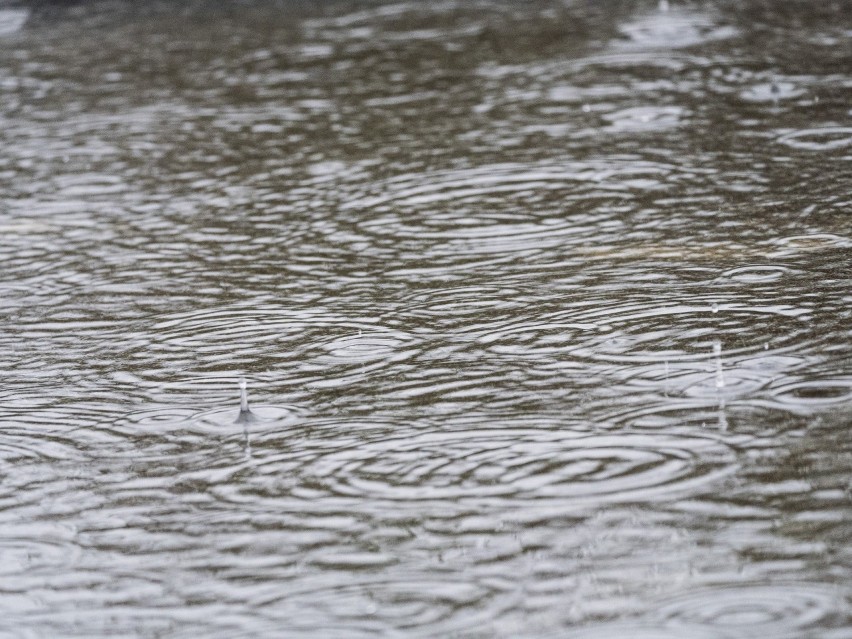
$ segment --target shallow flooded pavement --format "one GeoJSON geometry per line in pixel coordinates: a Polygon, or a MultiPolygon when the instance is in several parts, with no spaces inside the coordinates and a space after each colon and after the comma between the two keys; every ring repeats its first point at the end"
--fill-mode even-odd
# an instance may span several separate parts
{"type": "Polygon", "coordinates": [[[542,2],[325,2],[4,3],[0,8],[0,621],[2,637],[304,637],[851,638],[852,340],[852,100],[852,6],[847,2],[542,2]],[[240,378],[248,380],[247,410],[240,411],[240,378]]]}

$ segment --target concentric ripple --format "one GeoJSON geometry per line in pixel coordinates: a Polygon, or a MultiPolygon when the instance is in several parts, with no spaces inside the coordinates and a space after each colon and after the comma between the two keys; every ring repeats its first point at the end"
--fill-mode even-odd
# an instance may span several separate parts
{"type": "Polygon", "coordinates": [[[772,256],[784,257],[791,254],[795,254],[804,251],[816,251],[838,249],[847,249],[852,247],[852,241],[849,237],[828,233],[818,233],[814,234],[789,236],[777,239],[773,243],[777,247],[772,256]]]}
{"type": "Polygon", "coordinates": [[[139,350],[144,349],[144,356],[175,357],[175,353],[182,354],[193,353],[197,356],[214,358],[220,363],[229,364],[234,371],[243,370],[247,362],[256,361],[259,351],[274,359],[298,358],[311,361],[313,369],[326,370],[330,366],[354,366],[368,363],[373,367],[384,366],[412,355],[416,348],[416,339],[407,333],[381,326],[370,317],[345,317],[319,309],[299,312],[272,306],[217,309],[178,315],[159,323],[149,340],[134,347],[139,350]]]}
{"type": "Polygon", "coordinates": [[[773,386],[769,391],[772,398],[781,407],[791,411],[808,413],[846,405],[852,405],[852,376],[839,376],[824,378],[813,378],[794,380],[788,380],[773,386]]]}
{"type": "MultiPolygon", "coordinates": [[[[304,409],[298,406],[281,404],[269,405],[252,403],[250,407],[253,418],[249,425],[252,431],[269,428],[281,428],[294,423],[304,414],[304,409]]],[[[239,408],[229,408],[225,409],[215,409],[194,415],[199,424],[215,427],[232,427],[237,421],[239,414],[239,408]]]]}
{"type": "Polygon", "coordinates": [[[776,103],[780,101],[788,100],[805,94],[805,90],[792,82],[763,82],[754,84],[741,92],[740,96],[744,101],[759,103],[776,103]]]}
{"type": "Polygon", "coordinates": [[[399,331],[373,328],[365,331],[359,328],[357,333],[335,338],[322,345],[327,354],[318,358],[319,363],[337,364],[370,363],[394,360],[394,355],[404,351],[411,342],[411,337],[399,331]]]}
{"type": "Polygon", "coordinates": [[[658,615],[666,621],[702,625],[726,631],[736,630],[740,632],[748,631],[749,636],[763,636],[777,638],[800,637],[802,631],[812,628],[842,627],[849,623],[850,597],[837,588],[817,584],[797,583],[767,585],[757,584],[731,585],[694,591],[665,603],[658,610],[658,615]]]}
{"type": "Polygon", "coordinates": [[[488,622],[487,615],[471,613],[471,608],[490,600],[504,601],[508,596],[501,592],[499,579],[484,583],[460,583],[452,584],[428,575],[400,575],[398,579],[370,578],[355,584],[340,583],[296,590],[290,589],[284,594],[280,588],[270,589],[251,603],[265,609],[274,609],[287,612],[287,617],[291,622],[288,628],[300,636],[335,635],[342,627],[346,636],[374,636],[381,633],[382,621],[392,620],[408,629],[407,636],[456,636],[457,632],[466,632],[479,623],[488,622]]]}
{"type": "Polygon", "coordinates": [[[360,442],[357,446],[324,451],[300,467],[298,475],[338,496],[371,497],[402,501],[411,500],[564,499],[576,501],[626,501],[670,496],[701,489],[734,468],[734,454],[724,443],[708,437],[619,433],[610,435],[515,429],[479,429],[465,432],[446,433],[434,432],[360,442]]]}
{"type": "Polygon", "coordinates": [[[804,309],[783,305],[756,305],[708,300],[706,306],[693,303],[673,304],[664,302],[625,304],[602,306],[582,314],[573,313],[569,316],[579,322],[587,322],[598,326],[598,331],[582,335],[575,346],[570,349],[572,355],[590,360],[626,364],[635,364],[668,361],[694,361],[706,358],[712,344],[719,340],[727,356],[738,356],[772,349],[773,355],[788,350],[799,350],[814,339],[807,321],[810,312],[804,309]]]}
{"type": "Polygon", "coordinates": [[[808,312],[804,309],[781,305],[759,306],[734,302],[717,303],[710,298],[704,303],[672,303],[663,301],[610,304],[603,303],[578,310],[563,311],[539,318],[537,323],[516,322],[480,338],[486,345],[516,352],[561,349],[571,357],[598,362],[621,364],[641,364],[688,361],[696,362],[706,359],[715,341],[721,342],[726,356],[738,356],[761,352],[771,348],[774,354],[788,350],[800,349],[813,339],[807,322],[808,312]]]}
{"type": "Polygon", "coordinates": [[[624,181],[635,187],[656,188],[675,168],[661,163],[643,162],[578,163],[566,161],[562,164],[520,165],[505,163],[431,174],[404,175],[378,183],[367,193],[356,194],[340,207],[348,215],[359,215],[359,228],[364,232],[381,238],[391,236],[402,240],[444,245],[444,252],[488,253],[527,250],[576,242],[590,236],[615,214],[619,204],[632,196],[624,181]]]}
{"type": "Polygon", "coordinates": [[[719,278],[724,279],[751,284],[775,281],[783,278],[793,272],[792,270],[783,266],[768,264],[765,265],[756,264],[739,267],[725,271],[719,278]]]}
{"type": "Polygon", "coordinates": [[[844,3],[674,0],[499,2],[209,0],[142,3],[0,0],[0,371],[0,637],[496,637],[682,639],[849,639],[848,564],[850,353],[848,168],[843,164],[852,149],[844,3]],[[241,377],[253,419],[241,407],[241,377]]]}
{"type": "Polygon", "coordinates": [[[486,332],[476,339],[478,343],[495,352],[513,354],[532,354],[541,355],[551,353],[555,353],[569,349],[578,341],[578,336],[588,332],[594,332],[600,329],[597,325],[589,323],[585,324],[561,322],[533,322],[527,323],[513,323],[503,328],[496,328],[486,332]]]}
{"type": "Polygon", "coordinates": [[[827,151],[841,149],[852,146],[852,127],[826,127],[822,128],[805,129],[791,132],[780,136],[777,141],[781,144],[800,150],[813,151],[827,151]]]}
{"type": "MultiPolygon", "coordinates": [[[[110,431],[116,433],[120,432],[126,435],[141,435],[162,432],[171,432],[184,431],[201,433],[211,431],[226,434],[231,431],[238,433],[241,428],[237,422],[240,412],[238,400],[230,406],[201,409],[195,407],[171,405],[148,405],[131,411],[111,425],[110,431]]],[[[282,428],[291,425],[304,415],[304,408],[296,405],[279,403],[273,404],[250,401],[250,409],[254,418],[250,425],[252,431],[282,428]]]]}

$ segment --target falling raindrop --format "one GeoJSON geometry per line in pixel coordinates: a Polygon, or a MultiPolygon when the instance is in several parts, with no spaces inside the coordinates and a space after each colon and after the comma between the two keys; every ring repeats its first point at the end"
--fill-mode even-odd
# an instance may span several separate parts
{"type": "Polygon", "coordinates": [[[728,423],[725,409],[726,407],[726,403],[724,398],[720,396],[718,407],[718,422],[719,430],[724,432],[728,430],[728,423]]]}
{"type": "Polygon", "coordinates": [[[240,389],[240,411],[235,423],[242,424],[245,443],[244,447],[246,459],[252,458],[252,452],[248,428],[248,424],[256,420],[254,415],[249,408],[247,397],[247,384],[245,379],[240,379],[239,385],[240,389]]]}
{"type": "Polygon", "coordinates": [[[722,390],[725,386],[724,374],[722,364],[722,349],[720,340],[715,340],[713,347],[716,366],[716,378],[715,385],[717,390],[718,412],[718,426],[721,431],[728,431],[728,426],[727,417],[725,412],[726,404],[725,398],[722,393],[722,390]]]}
{"type": "Polygon", "coordinates": [[[716,340],[713,345],[716,364],[716,380],[715,384],[717,389],[725,388],[725,382],[721,357],[722,350],[720,341],[716,340]]]}
{"type": "Polygon", "coordinates": [[[246,459],[251,459],[252,455],[252,451],[249,433],[248,430],[247,423],[243,423],[243,432],[245,443],[244,447],[244,451],[246,459]]]}

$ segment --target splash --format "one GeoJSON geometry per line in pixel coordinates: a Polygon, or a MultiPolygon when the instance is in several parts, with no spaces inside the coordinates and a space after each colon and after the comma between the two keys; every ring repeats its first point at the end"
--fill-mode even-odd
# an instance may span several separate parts
{"type": "Polygon", "coordinates": [[[257,419],[253,412],[249,408],[247,396],[247,384],[244,378],[239,381],[240,393],[240,409],[239,414],[235,422],[245,424],[253,422],[257,419]]]}
{"type": "Polygon", "coordinates": [[[249,459],[253,456],[248,428],[248,424],[255,422],[257,418],[251,411],[248,404],[247,393],[247,384],[245,379],[240,379],[239,385],[240,389],[240,411],[235,423],[243,424],[243,433],[245,441],[244,447],[246,459],[249,459]]]}

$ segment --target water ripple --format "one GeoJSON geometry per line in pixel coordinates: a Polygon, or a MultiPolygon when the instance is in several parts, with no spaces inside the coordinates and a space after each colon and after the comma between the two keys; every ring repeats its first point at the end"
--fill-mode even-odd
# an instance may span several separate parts
{"type": "Polygon", "coordinates": [[[778,583],[774,584],[730,584],[717,588],[709,588],[693,592],[663,603],[657,611],[658,616],[670,622],[704,625],[718,630],[735,632],[740,637],[747,631],[750,636],[762,635],[780,638],[797,638],[810,628],[848,627],[850,599],[841,589],[819,584],[797,583],[778,583]]]}
{"type": "Polygon", "coordinates": [[[493,500],[567,500],[572,503],[628,501],[636,499],[663,498],[699,490],[733,470],[736,456],[724,443],[710,437],[667,434],[582,434],[577,432],[482,428],[452,433],[417,433],[402,437],[387,436],[358,441],[355,446],[302,451],[294,455],[275,455],[269,458],[257,457],[257,467],[267,476],[278,466],[291,477],[294,495],[326,494],[341,497],[390,500],[402,503],[435,500],[471,500],[478,503],[493,500]]]}
{"type": "Polygon", "coordinates": [[[78,559],[80,552],[79,546],[75,542],[74,530],[57,525],[29,525],[20,530],[16,530],[14,525],[4,521],[3,532],[0,536],[0,577],[9,579],[14,576],[25,575],[30,577],[63,569],[73,565],[78,559]]]}
{"type": "Polygon", "coordinates": [[[655,106],[632,107],[609,113],[603,116],[609,123],[607,130],[614,133],[648,131],[660,131],[678,126],[682,120],[688,118],[689,114],[684,108],[675,106],[655,106]]]}
{"type": "MultiPolygon", "coordinates": [[[[116,435],[131,438],[159,433],[218,433],[224,435],[240,433],[242,428],[237,421],[240,414],[239,400],[234,396],[230,406],[200,409],[196,406],[166,405],[147,404],[143,407],[132,411],[117,419],[104,430],[116,435]]],[[[282,429],[293,426],[305,415],[305,410],[302,406],[280,403],[272,404],[254,401],[250,395],[250,409],[253,416],[249,426],[251,432],[282,429]]]]}
{"type": "Polygon", "coordinates": [[[776,140],[780,143],[795,149],[810,151],[828,151],[847,148],[852,145],[852,127],[824,127],[799,130],[783,134],[776,140]]]}
{"type": "Polygon", "coordinates": [[[806,379],[794,379],[784,378],[778,383],[773,384],[769,389],[770,396],[779,406],[788,410],[807,414],[811,412],[826,410],[833,407],[852,406],[852,376],[842,376],[818,378],[810,376],[806,379]]]}
{"type": "MultiPolygon", "coordinates": [[[[640,364],[705,360],[715,341],[722,342],[726,356],[741,356],[771,349],[771,355],[789,351],[799,351],[814,339],[808,321],[811,313],[806,309],[785,305],[756,305],[731,301],[717,304],[711,297],[703,304],[660,301],[649,302],[604,302],[575,310],[561,311],[550,316],[547,323],[539,326],[561,326],[563,347],[573,356],[592,361],[619,364],[640,364]]],[[[503,329],[502,334],[520,336],[542,334],[540,329],[520,323],[510,329],[503,329]]],[[[517,339],[519,349],[524,349],[523,339],[517,339]]]]}
{"type": "MultiPolygon", "coordinates": [[[[721,634],[716,630],[686,624],[669,627],[662,625],[654,625],[638,621],[633,623],[612,623],[598,624],[577,630],[569,630],[564,633],[552,634],[553,638],[559,637],[565,639],[683,639],[687,637],[691,639],[727,639],[727,635],[721,634]]],[[[550,635],[544,635],[549,639],[550,635]]]]}
{"type": "Polygon", "coordinates": [[[384,359],[390,356],[404,344],[405,336],[399,332],[389,331],[372,331],[366,334],[359,330],[358,334],[336,338],[323,346],[328,353],[328,361],[347,363],[354,362],[370,362],[384,359]]]}
{"type": "Polygon", "coordinates": [[[146,366],[148,361],[152,370],[143,374],[125,374],[133,388],[157,388],[197,395],[202,388],[220,393],[232,384],[234,377],[248,373],[268,383],[288,387],[288,395],[302,393],[304,389],[352,383],[364,374],[404,363],[420,352],[422,339],[402,330],[382,325],[377,318],[361,315],[347,316],[321,308],[289,309],[269,306],[246,308],[211,309],[175,315],[160,322],[146,333],[129,341],[127,352],[134,355],[137,366],[146,366]],[[163,360],[179,363],[189,375],[179,383],[164,381],[163,360]]]}
{"type": "Polygon", "coordinates": [[[796,271],[787,267],[771,264],[752,264],[729,269],[720,275],[720,279],[727,279],[750,284],[768,282],[777,280],[789,276],[796,271]]]}
{"type": "Polygon", "coordinates": [[[620,26],[620,30],[629,39],[616,41],[614,46],[622,48],[650,48],[655,50],[688,47],[715,40],[721,40],[734,37],[739,32],[732,26],[719,24],[713,15],[699,11],[670,7],[667,2],[660,5],[660,10],[642,14],[620,26]]]}
{"type": "Polygon", "coordinates": [[[848,177],[843,162],[850,149],[848,58],[841,3],[633,1],[623,2],[269,2],[80,2],[0,0],[0,321],[0,611],[0,636],[52,636],[643,637],[847,636],[849,597],[838,586],[848,565],[850,334],[848,177]],[[239,378],[247,379],[252,418],[240,418],[239,378]]]}
{"type": "Polygon", "coordinates": [[[375,185],[376,194],[354,195],[340,207],[349,214],[359,213],[359,229],[379,238],[389,235],[400,240],[444,245],[439,252],[455,254],[485,253],[541,249],[548,246],[577,243],[589,237],[617,213],[619,203],[632,197],[634,192],[657,188],[674,167],[649,162],[581,163],[567,161],[563,164],[543,164],[537,167],[527,165],[499,164],[426,175],[403,175],[375,185]]]}
{"type": "Polygon", "coordinates": [[[746,101],[758,103],[774,103],[802,96],[806,91],[793,82],[775,81],[752,84],[740,93],[741,98],[746,101]]]}
{"type": "Polygon", "coordinates": [[[831,233],[812,233],[805,235],[793,235],[780,237],[772,242],[774,248],[771,253],[772,257],[784,257],[810,251],[819,251],[837,249],[847,249],[852,247],[852,238],[831,233]]]}
{"type": "Polygon", "coordinates": [[[478,625],[489,621],[488,614],[471,612],[471,609],[486,602],[496,610],[503,606],[494,601],[504,599],[499,580],[482,583],[466,582],[453,583],[433,576],[404,574],[392,580],[380,576],[363,579],[357,583],[319,584],[315,587],[292,589],[284,596],[279,589],[268,589],[269,593],[262,593],[252,601],[253,605],[266,609],[274,609],[291,620],[289,629],[315,637],[317,632],[331,635],[343,627],[347,636],[373,636],[389,623],[406,630],[406,636],[452,636],[458,632],[469,632],[478,625]]]}

